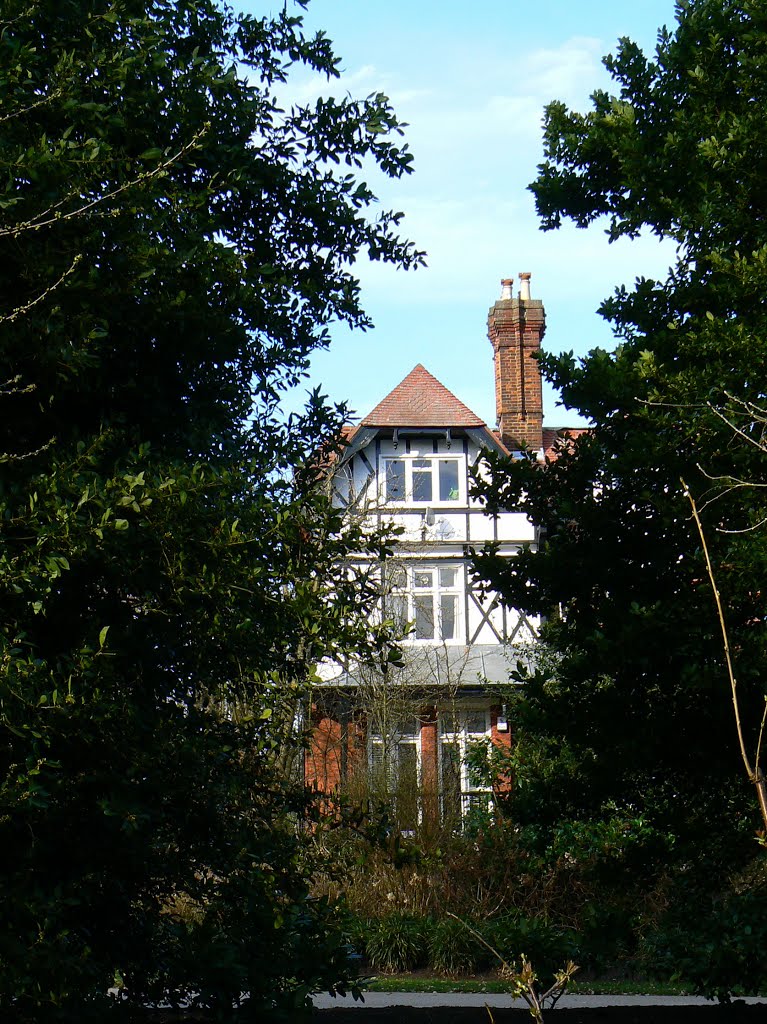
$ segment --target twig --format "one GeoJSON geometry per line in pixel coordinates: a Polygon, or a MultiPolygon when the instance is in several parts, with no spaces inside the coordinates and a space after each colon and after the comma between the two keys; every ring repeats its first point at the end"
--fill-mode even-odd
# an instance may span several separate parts
{"type": "Polygon", "coordinates": [[[730,685],[737,732],[742,759],[749,778],[753,780],[754,772],[746,752],[741,722],[737,692],[737,684],[731,657],[728,634],[719,592],[716,583],[706,541],[705,536],[695,500],[683,478],[680,478],[684,495],[690,503],[693,517],[699,534],[709,579],[716,606],[721,632],[726,665],[730,685]]]}
{"type": "Polygon", "coordinates": [[[762,742],[765,724],[767,717],[767,694],[765,697],[765,705],[760,726],[755,761],[755,768],[758,772],[760,766],[762,742]]]}
{"type": "Polygon", "coordinates": [[[731,535],[745,534],[754,531],[767,523],[767,517],[766,517],[758,522],[757,523],[747,527],[737,528],[733,528],[717,527],[717,532],[719,533],[731,535]]]}
{"type": "Polygon", "coordinates": [[[755,447],[762,452],[766,451],[764,445],[761,441],[757,441],[752,438],[734,423],[710,402],[706,403],[707,407],[735,433],[747,442],[755,447]]]}
{"type": "Polygon", "coordinates": [[[56,88],[49,94],[41,99],[36,101],[21,109],[13,111],[0,117],[0,124],[4,123],[18,117],[24,117],[31,111],[51,102],[62,94],[61,88],[56,88]]]}
{"type": "Polygon", "coordinates": [[[4,316],[0,316],[0,324],[13,322],[14,320],[30,311],[34,306],[41,302],[57,288],[62,284],[65,279],[73,273],[82,258],[81,254],[77,254],[68,269],[63,272],[59,278],[44,291],[34,299],[23,306],[19,306],[10,313],[4,316]]]}
{"type": "MultiPolygon", "coordinates": [[[[761,729],[757,751],[756,767],[751,767],[745,747],[737,691],[737,683],[731,658],[728,634],[720,596],[716,583],[703,528],[698,512],[695,500],[683,478],[680,479],[684,495],[689,501],[700,538],[708,575],[715,601],[720,625],[727,672],[730,684],[735,721],[741,755],[749,780],[756,786],[760,809],[765,827],[767,830],[767,786],[758,761],[761,745],[761,729]]],[[[761,726],[764,727],[764,715],[761,726]]],[[[767,704],[764,712],[767,714],[767,704]]]]}
{"type": "MultiPolygon", "coordinates": [[[[554,983],[540,996],[535,987],[536,975],[531,963],[523,953],[521,957],[521,966],[519,970],[512,968],[502,955],[491,945],[487,942],[481,934],[452,912],[448,912],[448,916],[454,918],[487,948],[501,962],[503,969],[512,981],[514,994],[522,997],[528,1005],[531,1014],[538,1024],[543,1024],[543,1010],[546,1006],[546,1001],[550,999],[550,1005],[552,1009],[564,993],[571,978],[580,968],[572,961],[568,961],[565,968],[556,973],[554,983]]],[[[486,1008],[492,1022],[492,1013],[486,1003],[486,1008]]]]}
{"type": "Polygon", "coordinates": [[[71,194],[30,220],[6,229],[0,229],[0,238],[8,236],[16,237],[25,231],[38,229],[80,216],[99,205],[118,196],[135,185],[148,181],[165,171],[196,145],[199,140],[210,129],[210,123],[206,122],[195,134],[189,142],[180,148],[178,152],[149,171],[143,172],[115,189],[91,200],[76,209],[50,216],[51,212],[75,195],[71,194]]]}

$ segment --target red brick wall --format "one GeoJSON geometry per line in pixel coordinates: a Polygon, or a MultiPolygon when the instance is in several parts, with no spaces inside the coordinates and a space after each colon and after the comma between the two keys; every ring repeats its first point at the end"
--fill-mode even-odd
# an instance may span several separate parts
{"type": "MultiPolygon", "coordinates": [[[[511,728],[508,722],[507,729],[499,732],[498,727],[498,719],[501,709],[498,705],[491,708],[491,742],[496,746],[502,749],[510,750],[512,745],[511,728]]],[[[498,792],[508,791],[511,786],[511,778],[507,774],[498,778],[493,788],[498,792]]]]}
{"type": "Polygon", "coordinates": [[[439,819],[439,803],[438,799],[439,787],[438,758],[438,719],[436,707],[431,706],[422,710],[420,735],[421,743],[421,770],[423,801],[423,816],[425,821],[431,824],[436,824],[439,819]]]}
{"type": "Polygon", "coordinates": [[[339,786],[341,779],[341,724],[334,717],[315,715],[313,719],[313,725],[309,748],[306,752],[305,765],[305,785],[325,793],[330,793],[339,786]]]}

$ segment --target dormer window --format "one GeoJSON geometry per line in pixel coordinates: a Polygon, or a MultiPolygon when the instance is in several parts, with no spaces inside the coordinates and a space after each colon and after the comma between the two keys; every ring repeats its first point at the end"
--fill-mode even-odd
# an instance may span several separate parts
{"type": "Polygon", "coordinates": [[[384,501],[402,504],[416,504],[459,503],[462,499],[460,465],[461,459],[436,457],[401,457],[384,459],[384,501]]]}

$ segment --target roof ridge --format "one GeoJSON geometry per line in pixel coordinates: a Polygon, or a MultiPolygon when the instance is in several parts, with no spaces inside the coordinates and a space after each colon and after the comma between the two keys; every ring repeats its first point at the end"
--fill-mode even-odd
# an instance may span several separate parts
{"type": "Polygon", "coordinates": [[[360,424],[365,426],[420,427],[466,427],[485,426],[484,421],[459,399],[419,362],[408,375],[365,416],[361,419],[360,424]]]}

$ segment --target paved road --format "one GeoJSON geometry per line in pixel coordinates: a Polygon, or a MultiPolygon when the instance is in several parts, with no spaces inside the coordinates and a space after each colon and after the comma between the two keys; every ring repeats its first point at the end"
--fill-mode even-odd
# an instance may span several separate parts
{"type": "MultiPolygon", "coordinates": [[[[508,994],[454,993],[414,993],[366,992],[364,1002],[355,1001],[351,996],[340,998],[327,995],[314,995],[313,1000],[316,1009],[349,1008],[386,1008],[396,1006],[419,1007],[482,1007],[487,1004],[491,1007],[526,1008],[526,1003],[520,999],[513,999],[508,994]]],[[[557,1004],[557,1008],[588,1008],[606,1006],[676,1006],[713,1005],[702,997],[689,996],[583,995],[565,994],[557,1004]]],[[[742,1001],[751,1004],[763,1003],[767,1011],[767,997],[748,997],[742,1001]]]]}

